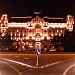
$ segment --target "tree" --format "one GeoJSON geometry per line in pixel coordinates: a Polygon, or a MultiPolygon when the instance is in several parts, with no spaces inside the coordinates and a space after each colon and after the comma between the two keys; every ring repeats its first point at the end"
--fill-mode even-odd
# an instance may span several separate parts
{"type": "Polygon", "coordinates": [[[65,42],[65,48],[64,46],[65,50],[65,51],[74,52],[75,52],[75,32],[73,30],[72,32],[66,31],[65,34],[64,38],[65,42]]]}
{"type": "Polygon", "coordinates": [[[59,47],[63,47],[65,52],[70,52],[74,51],[74,41],[73,43],[74,39],[74,35],[73,31],[71,32],[70,33],[67,29],[67,32],[66,30],[64,36],[62,35],[60,36],[58,35],[54,37],[53,38],[51,41],[51,42],[57,49],[58,50],[61,48],[59,47]]]}
{"type": "Polygon", "coordinates": [[[0,43],[2,50],[4,47],[4,51],[5,49],[9,50],[11,48],[12,44],[12,42],[11,37],[9,33],[5,33],[5,35],[3,37],[1,34],[3,33],[0,32],[0,43]]]}
{"type": "Polygon", "coordinates": [[[56,36],[52,38],[54,39],[51,39],[51,44],[55,47],[57,51],[60,51],[60,49],[63,45],[62,44],[63,40],[62,42],[63,38],[63,35],[59,36],[59,35],[56,36]]]}

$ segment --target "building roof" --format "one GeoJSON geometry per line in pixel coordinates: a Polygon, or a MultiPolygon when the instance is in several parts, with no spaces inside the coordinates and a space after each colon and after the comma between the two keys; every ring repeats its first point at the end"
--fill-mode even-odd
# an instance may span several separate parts
{"type": "Polygon", "coordinates": [[[9,20],[9,22],[15,22],[19,23],[20,21],[20,23],[27,22],[31,22],[33,20],[42,20],[43,21],[44,19],[45,22],[54,23],[66,23],[66,18],[53,18],[49,17],[45,18],[40,18],[42,17],[37,16],[34,18],[30,17],[32,16],[28,16],[26,17],[11,17],[9,20]]]}
{"type": "Polygon", "coordinates": [[[24,17],[11,17],[9,20],[9,22],[15,22],[19,23],[20,22],[21,23],[26,22],[30,22],[32,18],[24,17]]]}
{"type": "Polygon", "coordinates": [[[55,18],[53,19],[48,19],[48,22],[51,23],[66,23],[66,19],[62,18],[55,18]]]}

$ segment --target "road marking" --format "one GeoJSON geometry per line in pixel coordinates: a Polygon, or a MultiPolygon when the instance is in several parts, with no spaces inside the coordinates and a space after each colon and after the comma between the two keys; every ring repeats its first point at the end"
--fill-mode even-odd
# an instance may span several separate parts
{"type": "Polygon", "coordinates": [[[75,64],[72,65],[66,69],[64,73],[62,74],[65,75],[66,75],[69,70],[74,66],[75,66],[75,64]]]}
{"type": "Polygon", "coordinates": [[[26,66],[31,68],[35,68],[35,67],[27,64],[21,63],[23,62],[18,62],[16,61],[3,58],[0,59],[6,60],[12,62],[19,64],[23,66],[26,66]]]}
{"type": "MultiPolygon", "coordinates": [[[[37,66],[33,66],[26,64],[19,62],[16,61],[3,58],[0,58],[11,62],[13,62],[19,64],[23,66],[26,66],[32,68],[38,68],[38,67],[37,66]]],[[[49,64],[47,64],[43,66],[39,66],[39,68],[42,68],[43,68],[55,65],[69,60],[73,60],[72,59],[68,59],[68,60],[59,61],[49,64]]]]}
{"type": "Polygon", "coordinates": [[[47,64],[43,66],[42,66],[38,68],[43,68],[55,65],[66,61],[71,60],[72,59],[68,59],[68,60],[59,61],[49,64],[47,64]]]}
{"type": "Polygon", "coordinates": [[[5,62],[0,61],[1,62],[7,65],[13,69],[20,75],[22,75],[17,69],[5,62]]]}

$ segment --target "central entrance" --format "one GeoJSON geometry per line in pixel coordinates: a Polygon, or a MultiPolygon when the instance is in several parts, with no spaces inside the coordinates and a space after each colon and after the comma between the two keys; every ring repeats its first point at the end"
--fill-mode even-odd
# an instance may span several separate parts
{"type": "Polygon", "coordinates": [[[40,42],[36,42],[35,45],[35,49],[41,49],[41,43],[40,42]]]}

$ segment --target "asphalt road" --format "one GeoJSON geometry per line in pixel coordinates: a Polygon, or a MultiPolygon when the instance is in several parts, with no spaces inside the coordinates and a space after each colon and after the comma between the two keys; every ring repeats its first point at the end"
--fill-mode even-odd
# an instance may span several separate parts
{"type": "Polygon", "coordinates": [[[36,55],[34,54],[0,54],[0,71],[1,75],[75,75],[75,54],[71,53],[73,54],[64,54],[58,53],[60,54],[41,54],[39,57],[39,65],[37,68],[36,63],[36,55]]]}
{"type": "Polygon", "coordinates": [[[0,62],[0,75],[20,75],[19,71],[12,66],[5,62],[1,61],[0,62]]]}

